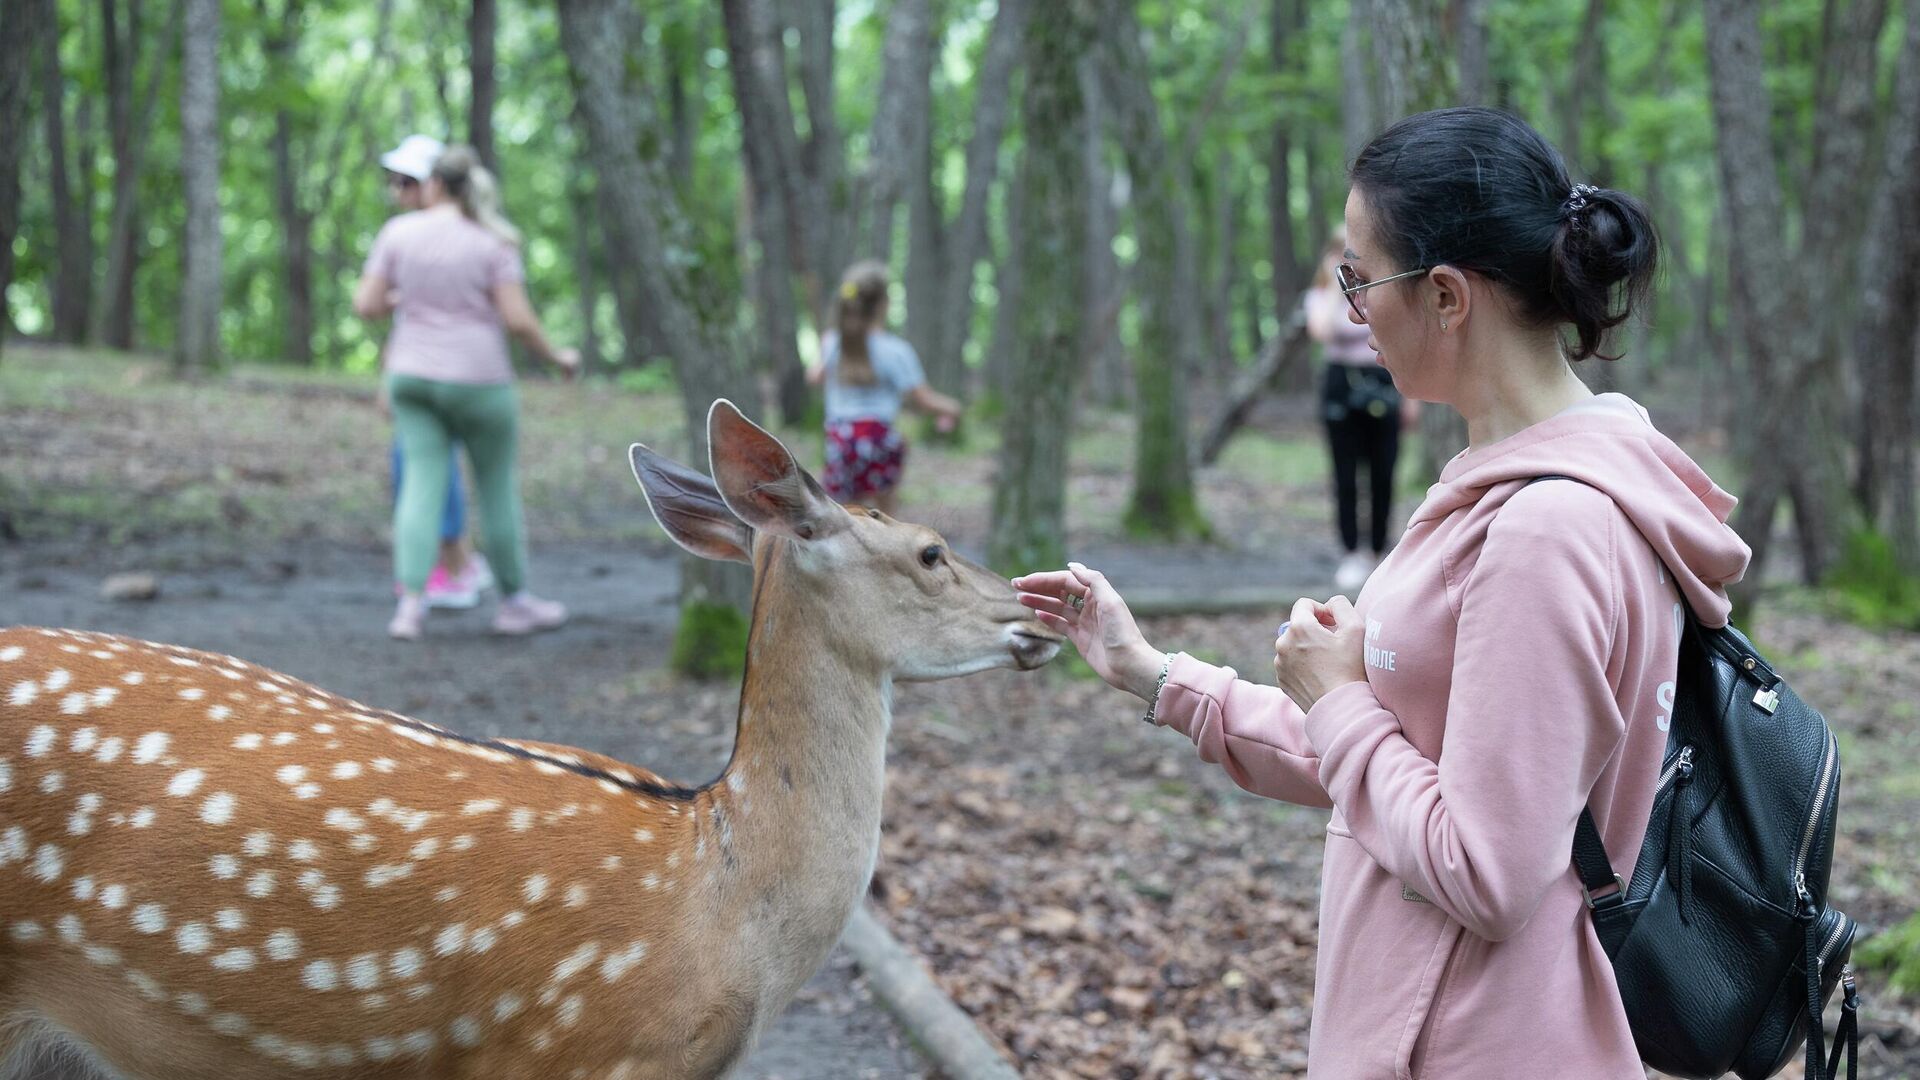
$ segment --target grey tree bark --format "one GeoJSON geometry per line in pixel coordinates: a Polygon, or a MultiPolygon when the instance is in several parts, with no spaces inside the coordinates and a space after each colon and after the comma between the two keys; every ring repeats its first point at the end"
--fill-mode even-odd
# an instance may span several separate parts
{"type": "MultiPolygon", "coordinates": [[[[722,329],[702,322],[683,260],[668,253],[695,250],[673,236],[684,220],[663,173],[669,141],[661,136],[656,107],[648,94],[630,81],[627,60],[631,44],[616,0],[560,0],[561,43],[568,59],[605,217],[610,261],[631,266],[638,299],[647,306],[649,321],[670,358],[681,393],[688,434],[687,460],[698,467],[707,461],[705,416],[713,399],[726,396],[747,409],[753,401],[751,378],[740,351],[722,329]]],[[[751,609],[751,575],[745,568],[686,556],[681,562],[681,642],[704,631],[704,612],[727,606],[743,616],[751,609]]]]}
{"type": "Polygon", "coordinates": [[[1008,572],[1059,566],[1065,559],[1065,493],[1074,388],[1084,344],[1085,240],[1083,141],[1084,111],[1075,67],[1094,42],[1092,16],[1084,0],[1048,0],[1031,10],[1025,37],[1027,83],[1021,104],[1026,146],[1016,182],[1023,189],[1021,211],[1011,233],[1020,270],[1020,294],[1001,296],[1002,304],[1013,305],[1020,362],[1011,366],[1001,423],[1002,440],[992,507],[989,562],[1008,572]]]}
{"type": "Polygon", "coordinates": [[[1103,86],[1129,173],[1139,257],[1133,268],[1135,299],[1141,308],[1140,343],[1133,359],[1136,393],[1135,461],[1125,527],[1137,535],[1172,538],[1208,532],[1197,503],[1189,459],[1187,384],[1201,366],[1198,352],[1208,337],[1200,322],[1198,257],[1191,227],[1192,196],[1185,182],[1186,168],[1168,166],[1185,159],[1170,156],[1164,128],[1145,73],[1150,71],[1133,5],[1111,5],[1102,15],[1100,35],[1103,86]]]}
{"type": "Polygon", "coordinates": [[[1874,45],[1885,14],[1885,0],[1857,0],[1846,8],[1822,66],[1828,75],[1815,102],[1815,132],[1801,234],[1796,245],[1789,242],[1770,124],[1772,115],[1757,8],[1749,0],[1706,0],[1706,35],[1717,157],[1728,226],[1733,305],[1748,374],[1735,385],[1751,395],[1742,411],[1748,422],[1735,426],[1735,445],[1748,485],[1732,525],[1753,549],[1753,562],[1734,599],[1745,608],[1753,605],[1770,548],[1773,519],[1782,500],[1792,503],[1803,578],[1817,583],[1837,550],[1845,475],[1839,436],[1840,329],[1830,314],[1852,280],[1848,239],[1857,228],[1860,193],[1875,78],[1874,45]]]}
{"type": "MultiPolygon", "coordinates": [[[[1001,145],[1010,113],[1012,89],[1034,0],[999,0],[977,78],[971,130],[966,149],[966,179],[959,210],[945,232],[938,340],[923,343],[929,380],[944,390],[965,398],[969,390],[963,359],[975,317],[974,287],[976,266],[989,254],[988,201],[997,178],[1001,145]]],[[[1003,302],[1008,290],[1002,289],[1003,302]]]]}
{"type": "Polygon", "coordinates": [[[1077,68],[1085,110],[1085,153],[1087,177],[1086,295],[1087,381],[1089,399],[1107,408],[1124,408],[1131,402],[1131,375],[1120,339],[1119,318],[1124,300],[1123,276],[1113,247],[1119,225],[1114,193],[1116,178],[1108,160],[1109,111],[1100,82],[1100,64],[1097,54],[1083,57],[1077,68]]]}
{"type": "Polygon", "coordinates": [[[869,171],[864,185],[867,203],[860,256],[890,262],[899,204],[907,198],[911,176],[924,171],[931,99],[930,83],[935,37],[931,0],[896,0],[889,13],[883,48],[883,74],[875,99],[875,112],[869,135],[869,171]]]}
{"type": "Polygon", "coordinates": [[[176,372],[189,376],[199,375],[220,365],[219,319],[222,299],[222,241],[220,230],[219,38],[221,13],[219,0],[183,0],[185,24],[182,39],[181,96],[181,177],[186,210],[179,324],[173,356],[176,372]]]}
{"type": "Polygon", "coordinates": [[[782,420],[796,424],[807,412],[809,395],[798,347],[798,323],[792,282],[795,198],[799,161],[786,159],[782,151],[794,145],[790,127],[782,133],[771,97],[786,94],[779,28],[766,5],[750,0],[721,0],[731,72],[742,131],[742,151],[747,167],[752,213],[752,235],[759,252],[752,266],[757,302],[755,318],[763,361],[761,367],[777,381],[782,420]]]}
{"type": "MultiPolygon", "coordinates": [[[[300,197],[300,167],[294,152],[295,120],[290,110],[284,106],[277,108],[271,146],[275,172],[276,204],[283,233],[282,256],[283,268],[280,310],[282,314],[282,354],[290,361],[305,366],[313,362],[312,214],[302,207],[300,197]]],[[[302,0],[286,0],[276,24],[264,0],[256,0],[256,10],[261,26],[270,27],[263,39],[263,50],[273,71],[284,73],[293,70],[302,0]]]]}
{"type": "Polygon", "coordinates": [[[181,22],[184,4],[174,6],[167,34],[150,49],[145,82],[136,96],[135,81],[144,40],[141,0],[125,0],[126,28],[121,30],[121,0],[100,0],[107,88],[109,139],[115,165],[103,300],[94,313],[93,337],[112,348],[131,349],[134,338],[134,282],[144,248],[138,191],[161,82],[181,22]]]}
{"type": "Polygon", "coordinates": [[[31,51],[44,35],[36,20],[45,13],[42,5],[14,2],[0,10],[0,343],[12,332],[13,324],[5,296],[14,270],[13,242],[21,220],[21,168],[28,142],[27,104],[31,89],[31,51]]]}
{"type": "Polygon", "coordinates": [[[472,0],[468,18],[470,93],[467,129],[469,143],[486,167],[498,177],[499,169],[493,140],[493,114],[496,96],[495,58],[496,52],[497,0],[472,0]]]}
{"type": "Polygon", "coordinates": [[[29,0],[38,6],[40,87],[40,108],[49,168],[49,192],[56,232],[56,265],[52,285],[52,333],[55,340],[71,344],[83,341],[92,304],[93,250],[89,170],[82,170],[80,190],[76,192],[70,167],[63,79],[59,57],[61,33],[57,0],[29,0]]]}
{"type": "Polygon", "coordinates": [[[1485,8],[1486,0],[1457,0],[1455,11],[1457,42],[1456,50],[1459,78],[1457,101],[1463,105],[1492,105],[1494,89],[1491,77],[1485,8]]]}
{"type": "Polygon", "coordinates": [[[798,80],[802,89],[808,123],[808,138],[800,143],[784,94],[780,98],[785,137],[790,147],[788,156],[799,162],[800,171],[791,181],[798,189],[789,199],[798,216],[796,269],[800,272],[808,311],[816,326],[824,326],[829,313],[832,286],[853,256],[855,198],[846,177],[844,142],[837,118],[834,41],[835,0],[785,0],[778,6],[798,33],[798,80]]]}
{"type": "Polygon", "coordinates": [[[1892,540],[1899,562],[1910,573],[1920,573],[1920,523],[1915,519],[1913,465],[1915,335],[1920,332],[1920,268],[1920,171],[1912,166],[1920,151],[1920,0],[1906,0],[1903,44],[1898,56],[1875,194],[1871,203],[1859,259],[1858,329],[1853,342],[1858,375],[1853,409],[1858,419],[1853,492],[1863,514],[1892,540]]]}

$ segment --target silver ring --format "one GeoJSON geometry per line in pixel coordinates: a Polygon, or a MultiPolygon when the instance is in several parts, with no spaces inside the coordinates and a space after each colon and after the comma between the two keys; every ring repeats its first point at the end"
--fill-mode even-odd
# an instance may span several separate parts
{"type": "Polygon", "coordinates": [[[1083,609],[1086,599],[1084,595],[1070,595],[1067,599],[1068,604],[1078,613],[1083,609]]]}

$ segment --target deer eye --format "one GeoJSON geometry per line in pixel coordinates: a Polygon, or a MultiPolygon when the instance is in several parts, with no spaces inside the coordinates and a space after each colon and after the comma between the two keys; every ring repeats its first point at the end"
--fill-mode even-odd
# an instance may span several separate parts
{"type": "Polygon", "coordinates": [[[925,567],[932,568],[940,563],[944,554],[942,547],[938,545],[929,545],[920,554],[920,560],[925,567]]]}

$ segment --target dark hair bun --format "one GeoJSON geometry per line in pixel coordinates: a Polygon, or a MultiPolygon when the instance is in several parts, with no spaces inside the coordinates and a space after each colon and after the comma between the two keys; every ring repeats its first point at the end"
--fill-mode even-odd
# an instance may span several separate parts
{"type": "Polygon", "coordinates": [[[1601,352],[1608,331],[1626,321],[1651,288],[1660,244],[1652,220],[1641,202],[1622,192],[1574,184],[1561,154],[1524,121],[1507,112],[1470,106],[1427,112],[1401,119],[1367,145],[1354,162],[1350,175],[1368,202],[1380,241],[1399,269],[1446,265],[1479,272],[1512,292],[1525,315],[1544,324],[1573,326],[1569,358],[1618,358],[1601,352]]]}

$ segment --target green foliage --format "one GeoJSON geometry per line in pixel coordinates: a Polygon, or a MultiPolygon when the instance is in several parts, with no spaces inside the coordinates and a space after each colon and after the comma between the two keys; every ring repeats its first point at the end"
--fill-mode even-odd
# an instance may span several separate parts
{"type": "Polygon", "coordinates": [[[1920,630],[1920,578],[1905,573],[1900,567],[1891,544],[1884,536],[1869,530],[1857,530],[1848,537],[1841,556],[1824,582],[1830,599],[1840,615],[1850,621],[1869,627],[1920,630]]]}
{"type": "Polygon", "coordinates": [[[1884,972],[1889,986],[1896,991],[1909,994],[1920,993],[1920,913],[1916,913],[1898,925],[1867,938],[1855,949],[1855,960],[1859,966],[1884,972]]]}
{"type": "Polygon", "coordinates": [[[749,626],[746,616],[730,605],[700,602],[683,604],[668,666],[675,672],[698,679],[717,679],[738,678],[744,672],[749,626]]]}

